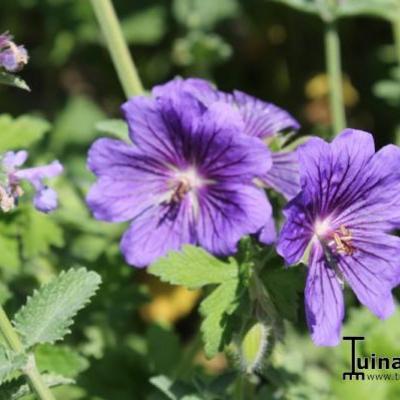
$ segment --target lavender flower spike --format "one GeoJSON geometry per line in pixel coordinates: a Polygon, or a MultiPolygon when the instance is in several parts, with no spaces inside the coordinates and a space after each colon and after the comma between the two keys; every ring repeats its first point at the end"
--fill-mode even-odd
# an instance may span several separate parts
{"type": "Polygon", "coordinates": [[[259,140],[238,134],[243,127],[240,115],[225,103],[216,102],[207,108],[192,96],[176,90],[174,96],[155,99],[136,97],[124,104],[123,109],[130,128],[130,136],[135,145],[129,145],[118,140],[98,139],[89,150],[88,167],[98,176],[98,181],[90,190],[87,200],[95,218],[112,222],[132,220],[131,225],[122,238],[121,249],[128,263],[137,267],[145,267],[171,250],[179,250],[184,243],[198,244],[216,255],[227,255],[235,252],[237,243],[242,236],[258,232],[272,217],[271,207],[262,189],[255,186],[253,180],[261,170],[266,172],[271,166],[271,158],[268,150],[259,140]]]}
{"type": "Polygon", "coordinates": [[[3,173],[6,177],[4,187],[1,187],[1,199],[3,211],[8,211],[13,208],[17,200],[23,193],[20,182],[24,180],[29,181],[36,191],[34,198],[34,204],[35,208],[42,212],[46,213],[52,211],[58,207],[58,200],[57,193],[52,189],[46,186],[42,180],[55,177],[62,173],[63,168],[59,161],[53,161],[50,165],[23,169],[18,168],[25,163],[28,155],[27,151],[19,151],[17,152],[6,152],[1,159],[1,165],[3,173]]]}
{"type": "Polygon", "coordinates": [[[14,43],[11,36],[5,32],[4,34],[0,35],[0,67],[4,68],[6,71],[13,72],[17,72],[21,70],[27,63],[29,58],[26,50],[24,46],[20,45],[19,46],[14,43]]]}
{"type": "Polygon", "coordinates": [[[352,288],[360,302],[380,318],[385,319],[394,312],[394,303],[391,290],[400,283],[400,238],[389,234],[400,222],[400,148],[390,144],[375,153],[372,134],[347,128],[330,144],[316,137],[298,149],[300,167],[301,191],[285,208],[286,221],[282,229],[278,244],[278,251],[289,264],[297,263],[308,249],[310,251],[308,263],[309,268],[305,292],[305,303],[307,320],[314,342],[318,345],[332,346],[339,344],[341,327],[344,314],[344,305],[342,289],[345,281],[352,288]]]}
{"type": "MultiPolygon", "coordinates": [[[[195,78],[183,79],[179,77],[163,85],[156,86],[152,92],[155,97],[166,97],[170,96],[177,91],[189,93],[193,95],[207,107],[216,101],[222,101],[232,106],[239,111],[243,122],[243,128],[242,133],[253,137],[257,137],[268,145],[271,139],[280,133],[285,130],[298,130],[300,126],[298,122],[286,111],[272,104],[261,100],[242,92],[236,90],[231,93],[227,93],[217,90],[208,82],[204,80],[195,78]]],[[[271,153],[272,159],[272,168],[265,174],[260,177],[262,182],[268,187],[270,187],[282,194],[288,199],[293,198],[300,190],[297,156],[294,152],[281,151],[271,153]]]]}

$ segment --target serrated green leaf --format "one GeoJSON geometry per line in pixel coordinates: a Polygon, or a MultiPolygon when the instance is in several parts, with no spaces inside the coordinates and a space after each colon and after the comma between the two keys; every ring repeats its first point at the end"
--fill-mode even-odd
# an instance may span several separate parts
{"type": "Polygon", "coordinates": [[[33,207],[27,207],[21,215],[20,222],[22,226],[21,231],[22,252],[24,257],[27,259],[31,259],[42,254],[47,254],[51,246],[60,247],[64,246],[63,231],[54,220],[45,214],[37,212],[33,207]]]}
{"type": "Polygon", "coordinates": [[[22,354],[18,354],[8,350],[1,346],[0,347],[0,385],[7,380],[11,374],[18,372],[25,364],[27,360],[26,355],[22,354]]]}
{"type": "Polygon", "coordinates": [[[26,82],[21,78],[15,75],[5,72],[0,72],[0,84],[16,87],[23,90],[30,91],[30,89],[26,82]]]}
{"type": "Polygon", "coordinates": [[[35,355],[37,366],[41,372],[49,372],[70,378],[74,378],[80,373],[88,368],[89,364],[88,360],[71,348],[67,346],[57,346],[46,344],[37,346],[35,350],[35,355]]]}
{"type": "MultiPolygon", "coordinates": [[[[1,387],[0,394],[0,400],[18,400],[32,393],[30,388],[25,379],[21,377],[12,381],[7,383],[1,387]]],[[[68,385],[76,383],[74,380],[59,375],[51,374],[43,374],[42,378],[47,387],[56,387],[62,385],[68,385]]]]}
{"type": "Polygon", "coordinates": [[[128,127],[127,123],[123,120],[119,119],[110,119],[101,121],[96,124],[96,129],[102,133],[111,134],[120,139],[124,141],[130,142],[129,136],[128,127]]]}
{"type": "Polygon", "coordinates": [[[237,291],[239,283],[238,279],[230,279],[219,286],[206,298],[203,301],[200,306],[200,312],[204,318],[204,319],[201,325],[201,329],[205,346],[205,352],[208,358],[214,357],[230,340],[230,335],[226,328],[228,320],[228,316],[232,314],[238,306],[237,295],[237,291]]]}
{"type": "Polygon", "coordinates": [[[53,343],[61,339],[70,332],[69,328],[73,323],[73,318],[79,310],[83,308],[94,294],[100,285],[101,279],[99,275],[92,271],[88,271],[84,268],[72,269],[66,272],[63,271],[58,277],[48,284],[43,286],[40,290],[35,292],[33,296],[29,298],[27,304],[15,315],[14,324],[21,336],[25,347],[27,348],[39,343],[53,343]]]}
{"type": "Polygon", "coordinates": [[[27,115],[14,119],[9,115],[3,113],[0,117],[0,152],[24,148],[27,148],[37,141],[41,139],[50,128],[50,124],[45,120],[41,118],[27,115]]]}
{"type": "Polygon", "coordinates": [[[221,261],[207,252],[203,248],[187,245],[185,245],[180,252],[172,252],[157,261],[149,267],[148,272],[159,277],[163,281],[178,285],[182,285],[192,289],[198,288],[206,285],[222,283],[228,280],[235,279],[238,275],[238,265],[232,257],[228,262],[221,261]]]}

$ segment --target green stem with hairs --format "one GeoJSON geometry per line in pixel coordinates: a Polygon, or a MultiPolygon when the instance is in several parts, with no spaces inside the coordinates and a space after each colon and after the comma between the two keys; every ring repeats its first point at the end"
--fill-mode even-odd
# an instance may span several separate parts
{"type": "Polygon", "coordinates": [[[324,35],[325,41],[326,64],[329,80],[329,86],[330,106],[333,123],[333,136],[338,135],[346,126],[346,121],[343,94],[343,83],[341,67],[341,63],[340,44],[336,21],[332,20],[330,21],[325,21],[325,31],[324,35]]]}
{"type": "MultiPolygon", "coordinates": [[[[55,400],[55,398],[50,390],[44,382],[37,368],[34,356],[31,353],[28,357],[28,361],[22,372],[25,374],[32,389],[40,400],[55,400]]],[[[0,305],[0,331],[4,337],[10,349],[17,353],[24,353],[24,348],[19,337],[2,307],[0,305]]]]}
{"type": "Polygon", "coordinates": [[[144,90],[136,68],[123,35],[120,25],[111,0],[90,0],[100,26],[112,60],[125,94],[127,98],[142,94],[144,90]]]}

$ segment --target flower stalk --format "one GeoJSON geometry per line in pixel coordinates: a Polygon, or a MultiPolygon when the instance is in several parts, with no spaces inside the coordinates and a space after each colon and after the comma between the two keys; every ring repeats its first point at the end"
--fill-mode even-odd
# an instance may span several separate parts
{"type": "Polygon", "coordinates": [[[329,86],[330,106],[333,123],[333,136],[335,136],[341,132],[346,126],[346,121],[343,94],[343,84],[341,68],[341,64],[340,43],[336,21],[332,19],[329,21],[325,21],[325,34],[324,32],[325,46],[326,64],[329,81],[329,86]]]}
{"type": "MultiPolygon", "coordinates": [[[[29,354],[27,366],[23,369],[23,372],[27,378],[30,386],[40,400],[55,400],[55,398],[50,390],[45,383],[37,368],[34,356],[29,354]]],[[[24,349],[20,339],[3,308],[0,305],[0,331],[3,335],[9,347],[17,353],[23,353],[24,349]]]]}
{"type": "Polygon", "coordinates": [[[142,94],[144,90],[136,68],[123,35],[120,25],[111,0],[91,0],[91,3],[100,26],[109,52],[125,94],[127,98],[142,94]]]}

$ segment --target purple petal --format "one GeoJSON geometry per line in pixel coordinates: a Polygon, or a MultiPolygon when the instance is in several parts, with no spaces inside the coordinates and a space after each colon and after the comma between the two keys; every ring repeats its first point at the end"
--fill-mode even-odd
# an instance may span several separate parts
{"type": "Polygon", "coordinates": [[[268,148],[259,140],[239,134],[243,126],[240,116],[235,110],[228,105],[220,102],[216,102],[205,112],[199,125],[198,133],[194,145],[194,150],[197,154],[197,157],[202,160],[201,165],[202,170],[209,178],[217,180],[231,180],[247,182],[260,174],[265,174],[271,168],[272,164],[271,154],[268,148]]]}
{"type": "Polygon", "coordinates": [[[43,166],[24,169],[16,171],[14,175],[19,179],[24,179],[30,181],[35,187],[39,184],[42,179],[55,177],[59,175],[63,172],[63,168],[59,161],[55,160],[51,164],[43,166]]]}
{"type": "Polygon", "coordinates": [[[243,185],[230,183],[211,186],[201,193],[199,201],[199,210],[197,222],[198,239],[201,246],[213,253],[219,255],[224,255],[233,254],[237,250],[236,246],[241,237],[250,234],[254,234],[261,230],[272,218],[272,209],[263,190],[251,185],[243,185]]]}
{"type": "Polygon", "coordinates": [[[167,191],[166,180],[168,175],[166,167],[152,158],[144,156],[137,148],[128,145],[121,141],[110,139],[98,139],[89,150],[88,166],[95,174],[100,176],[96,184],[91,187],[87,197],[87,202],[96,219],[114,222],[126,221],[134,218],[138,215],[159,203],[163,194],[167,191]]]}
{"type": "Polygon", "coordinates": [[[271,217],[267,222],[262,229],[259,234],[259,239],[262,243],[270,245],[276,242],[276,238],[277,234],[276,233],[275,222],[271,214],[271,217]]]}
{"type": "Polygon", "coordinates": [[[201,79],[195,78],[183,79],[178,77],[164,84],[156,86],[152,89],[152,95],[155,97],[170,97],[182,93],[186,93],[191,95],[200,101],[206,106],[211,105],[214,101],[218,100],[218,92],[208,81],[201,79]]]}
{"type": "Polygon", "coordinates": [[[340,268],[347,281],[357,296],[360,302],[367,307],[376,315],[380,318],[384,319],[391,315],[394,311],[394,303],[391,291],[400,281],[400,265],[398,261],[400,257],[400,238],[388,234],[371,232],[358,231],[352,232],[354,237],[352,241],[353,245],[356,249],[353,255],[341,257],[340,262],[340,268]]]}
{"type": "Polygon", "coordinates": [[[36,209],[42,212],[46,213],[50,212],[54,210],[58,207],[58,197],[56,192],[52,189],[47,187],[43,187],[43,188],[37,191],[34,197],[34,205],[36,209]]]}
{"type": "Polygon", "coordinates": [[[5,153],[3,157],[2,158],[2,164],[5,169],[9,171],[11,171],[20,166],[24,164],[28,156],[28,152],[23,150],[20,151],[16,152],[14,152],[10,151],[5,153]]]}
{"type": "Polygon", "coordinates": [[[245,133],[251,136],[262,138],[273,136],[282,131],[288,129],[298,130],[300,126],[297,121],[286,111],[272,104],[263,101],[240,91],[234,91],[232,99],[234,103],[238,106],[245,124],[245,133]]]}
{"type": "Polygon", "coordinates": [[[193,227],[192,215],[188,201],[179,203],[157,207],[145,213],[133,221],[130,227],[123,236],[121,243],[121,250],[128,264],[138,267],[144,267],[155,261],[156,259],[165,255],[170,251],[179,250],[183,244],[194,244],[196,240],[193,227]]]}
{"type": "Polygon", "coordinates": [[[313,227],[314,223],[313,218],[309,210],[304,205],[305,201],[305,195],[303,191],[288,203],[284,210],[284,214],[286,217],[286,221],[283,226],[279,236],[277,247],[277,251],[285,260],[289,264],[296,264],[303,256],[305,251],[313,236],[313,227]]]}
{"type": "Polygon", "coordinates": [[[297,156],[295,152],[271,152],[272,162],[272,167],[265,176],[261,177],[265,184],[285,196],[285,198],[289,200],[295,196],[300,190],[300,180],[297,156]]]}
{"type": "Polygon", "coordinates": [[[316,246],[311,250],[310,262],[305,291],[305,304],[307,321],[314,343],[321,346],[336,346],[340,341],[340,337],[341,327],[344,316],[344,303],[342,290],[338,279],[334,270],[326,264],[322,250],[320,246],[316,246]]]}

